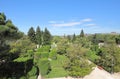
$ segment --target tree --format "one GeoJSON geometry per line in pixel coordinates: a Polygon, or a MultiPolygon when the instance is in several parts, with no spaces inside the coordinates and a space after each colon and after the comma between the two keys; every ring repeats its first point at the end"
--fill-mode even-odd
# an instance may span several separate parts
{"type": "Polygon", "coordinates": [[[66,65],[66,69],[70,72],[69,73],[70,76],[79,77],[83,77],[91,72],[92,68],[92,64],[89,64],[87,59],[86,59],[84,55],[85,55],[85,53],[89,50],[82,47],[80,46],[82,45],[76,44],[72,44],[68,46],[67,50],[67,54],[66,54],[68,57],[70,61],[70,64],[69,62],[67,67],[66,65]]]}
{"type": "MultiPolygon", "coordinates": [[[[12,22],[11,20],[6,20],[6,15],[5,17],[4,13],[0,13],[0,78],[8,78],[9,75],[9,77],[11,76],[17,72],[16,65],[14,64],[17,64],[12,61],[18,57],[19,56],[15,54],[17,53],[10,52],[12,51],[10,50],[15,51],[14,49],[12,50],[11,44],[16,43],[18,39],[22,37],[23,35],[24,34],[20,32],[17,28],[12,22]],[[16,71],[13,70],[16,69],[16,71]]],[[[20,77],[20,72],[19,75],[20,77]]],[[[20,49],[19,47],[18,49],[20,49]]]]}
{"type": "Polygon", "coordinates": [[[23,37],[15,42],[10,44],[11,48],[10,52],[13,53],[15,53],[21,55],[25,55],[28,49],[29,50],[34,50],[35,48],[35,44],[30,41],[30,39],[28,39],[28,37],[24,35],[23,37]]]}
{"type": "Polygon", "coordinates": [[[30,39],[33,43],[36,43],[36,37],[35,32],[33,27],[31,27],[28,32],[28,35],[30,39]]]}
{"type": "Polygon", "coordinates": [[[115,38],[115,40],[116,44],[120,44],[120,34],[119,36],[115,38]]]}
{"type": "Polygon", "coordinates": [[[51,39],[52,37],[50,33],[47,29],[46,27],[45,30],[43,34],[43,44],[45,45],[49,45],[51,43],[51,39]]]}
{"type": "Polygon", "coordinates": [[[0,25],[4,25],[6,20],[6,17],[4,13],[0,13],[0,25]]]}
{"type": "Polygon", "coordinates": [[[36,30],[36,38],[37,44],[41,45],[42,43],[42,33],[39,27],[39,25],[36,30]]]}
{"type": "Polygon", "coordinates": [[[76,39],[76,37],[75,32],[73,35],[72,41],[73,43],[76,39]]]}
{"type": "Polygon", "coordinates": [[[69,35],[68,34],[67,38],[70,43],[71,41],[71,36],[69,35]]]}
{"type": "Polygon", "coordinates": [[[120,56],[119,58],[120,54],[120,50],[119,47],[118,47],[114,44],[110,44],[108,45],[103,46],[105,47],[101,47],[99,53],[98,51],[98,56],[100,56],[100,58],[97,62],[96,61],[97,65],[101,66],[106,70],[109,72],[114,73],[115,72],[119,72],[120,70],[119,66],[120,68],[120,56]]]}
{"type": "Polygon", "coordinates": [[[80,35],[80,37],[84,37],[84,32],[82,28],[80,35]]]}
{"type": "Polygon", "coordinates": [[[13,37],[17,37],[18,36],[18,29],[12,24],[12,21],[9,24],[11,24],[11,27],[9,27],[8,22],[9,22],[9,20],[6,20],[6,16],[4,15],[4,13],[0,13],[0,50],[1,52],[0,52],[0,55],[1,57],[0,57],[0,61],[2,58],[7,59],[9,56],[8,55],[9,55],[10,46],[9,45],[9,43],[16,39],[16,38],[13,38],[13,37]],[[11,27],[12,27],[12,28],[11,27]],[[8,56],[8,57],[7,56],[8,56]]]}
{"type": "Polygon", "coordinates": [[[62,39],[58,38],[61,39],[56,43],[57,45],[57,53],[61,55],[66,53],[66,49],[68,46],[68,42],[67,38],[60,38],[62,39]]]}

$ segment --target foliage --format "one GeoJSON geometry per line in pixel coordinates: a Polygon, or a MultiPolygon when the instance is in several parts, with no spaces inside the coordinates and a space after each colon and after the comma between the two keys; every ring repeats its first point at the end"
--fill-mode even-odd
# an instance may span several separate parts
{"type": "Polygon", "coordinates": [[[33,27],[31,27],[28,32],[29,39],[34,43],[36,43],[36,40],[35,31],[33,27]]]}
{"type": "Polygon", "coordinates": [[[70,43],[72,40],[70,35],[68,35],[67,38],[70,43]]]}
{"type": "Polygon", "coordinates": [[[36,76],[37,70],[35,66],[34,65],[30,71],[29,71],[27,75],[28,75],[29,79],[36,79],[36,76]]]}
{"type": "Polygon", "coordinates": [[[100,58],[95,51],[90,51],[85,54],[88,59],[93,62],[95,62],[100,58]]]}
{"type": "Polygon", "coordinates": [[[76,37],[75,32],[73,35],[72,41],[73,43],[76,39],[76,37]]]}
{"type": "Polygon", "coordinates": [[[39,26],[38,26],[36,30],[36,38],[37,44],[41,45],[42,43],[42,33],[39,26]]]}
{"type": "Polygon", "coordinates": [[[76,44],[70,44],[68,48],[67,49],[67,54],[66,54],[70,59],[70,60],[74,59],[73,60],[77,58],[83,57],[88,50],[82,47],[80,46],[82,45],[76,44]]]}
{"type": "Polygon", "coordinates": [[[45,30],[43,34],[43,44],[46,45],[50,45],[51,43],[51,41],[52,37],[50,33],[47,29],[46,27],[45,30]]]}
{"type": "Polygon", "coordinates": [[[14,62],[25,62],[31,59],[30,57],[22,57],[15,59],[14,62]]]}
{"type": "Polygon", "coordinates": [[[54,59],[52,60],[57,59],[57,50],[55,48],[51,50],[49,54],[49,58],[54,59]]]}
{"type": "Polygon", "coordinates": [[[116,37],[115,40],[116,44],[120,44],[120,35],[116,37]]]}
{"type": "Polygon", "coordinates": [[[70,63],[69,74],[70,76],[77,77],[83,77],[91,72],[93,66],[90,64],[89,64],[87,60],[80,58],[82,59],[75,59],[70,63]]]}
{"type": "Polygon", "coordinates": [[[90,66],[91,64],[90,65],[87,59],[86,60],[85,53],[89,50],[82,47],[80,46],[82,45],[76,44],[72,44],[68,46],[70,47],[67,48],[67,55],[70,61],[66,67],[66,68],[69,72],[70,77],[71,76],[78,77],[82,77],[90,73],[92,69],[92,66],[90,66]]]}
{"type": "Polygon", "coordinates": [[[80,37],[84,37],[84,35],[85,37],[84,32],[82,28],[80,35],[80,37]]]}
{"type": "Polygon", "coordinates": [[[52,60],[50,61],[51,69],[50,73],[47,75],[45,76],[49,78],[59,77],[63,77],[68,76],[68,74],[66,70],[64,68],[65,63],[69,61],[67,57],[63,55],[57,55],[57,59],[56,60],[52,60]]]}
{"type": "Polygon", "coordinates": [[[41,58],[37,63],[37,65],[39,68],[41,75],[44,76],[49,73],[50,69],[50,63],[48,59],[46,58],[41,58]]]}
{"type": "Polygon", "coordinates": [[[66,50],[68,46],[68,40],[66,39],[61,38],[61,40],[55,44],[57,44],[57,50],[58,54],[65,54],[66,52],[66,50]]]}
{"type": "Polygon", "coordinates": [[[97,54],[101,57],[100,58],[97,63],[97,64],[101,66],[106,70],[112,73],[115,72],[120,71],[120,67],[119,69],[120,63],[120,57],[119,59],[120,53],[120,49],[115,45],[108,45],[103,47],[102,47],[100,52],[97,54]]]}
{"type": "Polygon", "coordinates": [[[42,47],[37,49],[38,52],[49,52],[50,50],[50,46],[48,45],[44,45],[46,46],[42,46],[42,47]]]}
{"type": "Polygon", "coordinates": [[[50,46],[44,46],[40,48],[38,48],[38,49],[34,54],[34,62],[37,67],[38,67],[40,72],[38,73],[41,73],[42,76],[44,76],[48,74],[51,68],[50,67],[50,61],[48,60],[49,54],[50,46]]]}
{"type": "Polygon", "coordinates": [[[76,41],[73,42],[76,44],[80,44],[82,47],[87,48],[91,48],[91,41],[87,38],[89,37],[84,37],[80,38],[77,38],[76,41]]]}
{"type": "Polygon", "coordinates": [[[5,23],[6,17],[4,13],[0,13],[0,25],[4,25],[5,23]]]}
{"type": "Polygon", "coordinates": [[[25,55],[27,52],[27,50],[31,50],[35,49],[35,44],[30,41],[25,35],[24,37],[13,43],[12,41],[11,45],[11,49],[10,52],[13,53],[15,53],[19,55],[25,55]]]}

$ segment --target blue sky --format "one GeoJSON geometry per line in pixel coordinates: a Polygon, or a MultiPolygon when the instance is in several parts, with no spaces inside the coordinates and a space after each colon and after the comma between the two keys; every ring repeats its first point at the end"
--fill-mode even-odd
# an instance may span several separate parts
{"type": "Polygon", "coordinates": [[[41,30],[42,29],[43,31],[46,26],[51,33],[51,34],[55,35],[74,34],[72,33],[79,34],[81,30],[82,29],[83,29],[85,33],[105,33],[116,32],[120,33],[120,0],[0,0],[0,12],[4,12],[6,14],[7,18],[7,19],[11,19],[15,25],[19,28],[20,31],[27,33],[30,27],[32,26],[36,29],[37,26],[40,26],[41,30]]]}

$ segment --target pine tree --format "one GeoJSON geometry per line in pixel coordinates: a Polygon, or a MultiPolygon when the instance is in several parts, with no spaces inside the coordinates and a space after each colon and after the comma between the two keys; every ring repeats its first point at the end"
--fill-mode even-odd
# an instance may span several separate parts
{"type": "Polygon", "coordinates": [[[71,41],[71,36],[69,35],[67,35],[67,38],[70,43],[71,41]]]}
{"type": "Polygon", "coordinates": [[[30,39],[33,43],[36,43],[36,37],[35,32],[33,27],[31,27],[28,32],[28,35],[30,39]]]}
{"type": "Polygon", "coordinates": [[[39,26],[38,26],[36,30],[36,38],[37,44],[41,45],[42,43],[42,33],[39,26]]]}
{"type": "Polygon", "coordinates": [[[75,32],[73,35],[72,41],[73,43],[76,39],[76,37],[75,32]]]}
{"type": "Polygon", "coordinates": [[[80,37],[84,37],[84,32],[82,28],[80,35],[80,37]]]}
{"type": "Polygon", "coordinates": [[[48,31],[46,27],[45,30],[43,34],[43,44],[45,45],[49,45],[51,42],[51,35],[49,31],[48,31]]]}
{"type": "Polygon", "coordinates": [[[0,13],[0,25],[5,25],[6,17],[4,13],[0,13]]]}

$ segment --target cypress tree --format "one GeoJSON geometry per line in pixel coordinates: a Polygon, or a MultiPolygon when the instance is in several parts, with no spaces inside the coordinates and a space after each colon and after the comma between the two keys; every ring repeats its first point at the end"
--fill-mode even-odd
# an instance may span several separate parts
{"type": "Polygon", "coordinates": [[[36,38],[37,44],[41,45],[42,43],[42,33],[39,26],[38,26],[36,30],[36,38]]]}
{"type": "Polygon", "coordinates": [[[33,27],[31,27],[28,32],[29,39],[34,43],[36,43],[36,38],[35,31],[33,27]]]}
{"type": "Polygon", "coordinates": [[[45,30],[43,34],[43,44],[45,45],[49,45],[51,42],[51,35],[49,31],[48,31],[46,27],[45,30]]]}
{"type": "Polygon", "coordinates": [[[84,37],[84,32],[82,28],[80,35],[80,37],[84,37]]]}
{"type": "Polygon", "coordinates": [[[73,35],[72,41],[73,43],[76,39],[76,37],[75,32],[73,35]]]}

